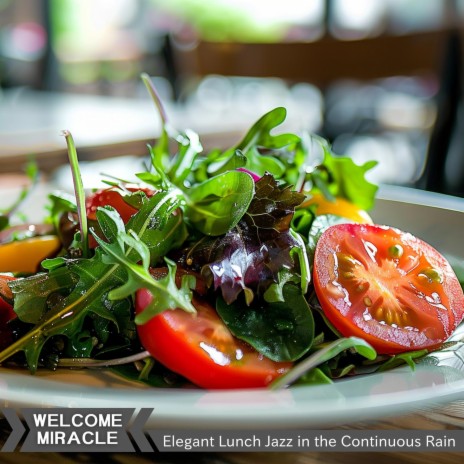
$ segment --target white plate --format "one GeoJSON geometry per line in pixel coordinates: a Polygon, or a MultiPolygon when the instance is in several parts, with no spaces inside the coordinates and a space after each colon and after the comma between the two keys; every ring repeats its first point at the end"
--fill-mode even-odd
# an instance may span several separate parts
{"type": "MultiPolygon", "coordinates": [[[[296,387],[283,391],[232,391],[210,392],[199,390],[154,389],[127,383],[106,372],[65,370],[54,373],[41,372],[33,376],[26,373],[0,369],[0,406],[11,407],[42,406],[155,408],[146,425],[151,428],[248,428],[317,427],[343,424],[407,413],[417,408],[431,407],[441,402],[464,398],[464,344],[457,344],[454,351],[440,354],[439,366],[419,365],[414,372],[406,367],[383,373],[343,380],[328,386],[296,387]]],[[[464,200],[403,188],[386,188],[381,190],[377,206],[373,216],[376,222],[396,226],[409,231],[426,240],[456,262],[464,260],[461,238],[464,227],[464,200]]],[[[463,337],[464,329],[454,336],[458,339],[463,337]]]]}

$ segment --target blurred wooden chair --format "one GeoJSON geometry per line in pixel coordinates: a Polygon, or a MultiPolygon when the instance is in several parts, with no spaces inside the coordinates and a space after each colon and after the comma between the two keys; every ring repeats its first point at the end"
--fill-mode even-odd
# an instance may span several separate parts
{"type": "Polygon", "coordinates": [[[229,76],[276,77],[295,82],[300,81],[309,82],[323,89],[335,81],[346,78],[364,81],[392,76],[400,76],[436,74],[441,64],[441,58],[450,34],[450,30],[435,30],[427,32],[405,35],[388,35],[358,40],[342,41],[328,36],[313,42],[247,43],[213,42],[201,41],[195,44],[185,44],[173,37],[171,44],[174,68],[179,78],[216,74],[229,76]]]}
{"type": "Polygon", "coordinates": [[[364,82],[394,76],[410,76],[435,78],[439,86],[437,101],[437,120],[433,129],[423,173],[417,185],[421,188],[464,196],[464,127],[458,129],[456,124],[464,124],[462,54],[463,30],[452,27],[418,33],[402,35],[387,35],[359,40],[342,41],[328,36],[314,42],[262,43],[217,43],[201,41],[195,44],[183,43],[175,38],[168,41],[167,48],[173,76],[182,84],[188,78],[217,74],[226,76],[277,77],[292,82],[310,82],[324,91],[337,81],[348,79],[364,82]],[[455,167],[449,167],[451,153],[456,159],[452,162],[455,167]],[[456,176],[457,170],[463,174],[456,176]],[[454,180],[450,181],[450,171],[454,180]]]}

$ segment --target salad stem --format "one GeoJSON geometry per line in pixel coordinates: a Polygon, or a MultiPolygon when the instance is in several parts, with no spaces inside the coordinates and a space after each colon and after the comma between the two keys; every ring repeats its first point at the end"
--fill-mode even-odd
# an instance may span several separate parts
{"type": "Polygon", "coordinates": [[[141,371],[139,375],[139,380],[148,380],[149,376],[149,375],[155,364],[155,361],[153,357],[146,357],[145,360],[145,364],[141,371]]]}
{"type": "Polygon", "coordinates": [[[83,257],[87,258],[89,254],[88,235],[88,227],[85,203],[85,193],[79,167],[77,153],[72,135],[68,130],[64,130],[63,135],[65,136],[68,148],[68,156],[71,168],[72,175],[76,199],[77,204],[77,208],[81,238],[81,242],[83,257]]]}
{"type": "Polygon", "coordinates": [[[159,114],[161,118],[163,127],[167,125],[167,115],[158,93],[150,78],[150,76],[146,73],[142,73],[140,77],[144,83],[150,95],[158,110],[159,114]]]}
{"type": "Polygon", "coordinates": [[[58,367],[84,367],[89,368],[104,367],[117,366],[131,363],[143,360],[151,356],[148,351],[144,351],[139,353],[125,357],[108,360],[99,360],[88,358],[61,358],[58,363],[58,367]]]}

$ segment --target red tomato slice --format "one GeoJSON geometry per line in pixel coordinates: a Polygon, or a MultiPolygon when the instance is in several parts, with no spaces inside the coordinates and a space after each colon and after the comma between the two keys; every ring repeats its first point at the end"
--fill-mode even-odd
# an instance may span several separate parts
{"type": "Polygon", "coordinates": [[[326,317],[343,336],[357,336],[366,340],[380,353],[391,354],[407,351],[437,347],[447,339],[464,317],[464,295],[458,280],[449,263],[438,251],[418,238],[390,227],[364,224],[342,224],[330,227],[323,233],[316,247],[314,266],[314,284],[316,293],[326,317]]]}
{"type": "MultiPolygon", "coordinates": [[[[96,220],[96,212],[98,207],[109,205],[116,209],[122,218],[124,223],[128,222],[132,215],[134,215],[138,210],[124,201],[124,191],[115,187],[110,187],[110,188],[99,190],[86,199],[86,210],[88,218],[92,220],[96,220]]],[[[123,187],[130,192],[142,191],[149,197],[156,193],[152,190],[147,188],[142,188],[138,186],[127,185],[123,187]]]]}
{"type": "Polygon", "coordinates": [[[0,275],[0,349],[3,349],[10,345],[13,341],[13,337],[11,329],[8,326],[8,322],[16,317],[16,313],[14,311],[12,306],[9,302],[13,297],[12,293],[8,286],[8,281],[15,280],[15,278],[7,275],[0,275]]]}
{"type": "MultiPolygon", "coordinates": [[[[292,363],[276,363],[261,355],[248,345],[233,336],[212,307],[203,299],[195,298],[193,302],[197,310],[196,316],[179,309],[167,310],[151,319],[146,324],[137,326],[138,335],[143,346],[156,359],[171,370],[185,377],[198,386],[209,389],[259,388],[264,387],[291,368],[292,363]]],[[[142,312],[152,299],[151,293],[143,289],[136,293],[136,313],[142,312]]]]}

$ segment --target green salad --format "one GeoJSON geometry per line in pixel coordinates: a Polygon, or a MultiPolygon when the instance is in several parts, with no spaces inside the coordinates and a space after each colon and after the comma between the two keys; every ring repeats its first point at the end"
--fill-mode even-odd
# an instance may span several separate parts
{"type": "Polygon", "coordinates": [[[256,388],[281,388],[293,384],[329,383],[342,377],[372,373],[406,363],[414,367],[415,360],[443,346],[464,317],[464,295],[459,281],[447,260],[426,242],[393,227],[373,224],[367,212],[374,206],[377,187],[364,178],[375,162],[357,165],[348,157],[335,155],[326,141],[312,134],[288,134],[275,131],[286,119],[285,108],[277,108],[262,116],[234,147],[204,152],[197,133],[173,130],[149,77],[142,76],[162,119],[162,132],[155,145],[149,147],[149,165],[137,175],[138,184],[109,178],[107,187],[85,196],[72,135],[65,131],[76,196],[56,192],[50,195],[47,217],[42,226],[10,227],[11,210],[0,216],[0,362],[4,368],[37,370],[69,368],[110,369],[120,375],[158,387],[193,385],[209,389],[256,388]]]}

